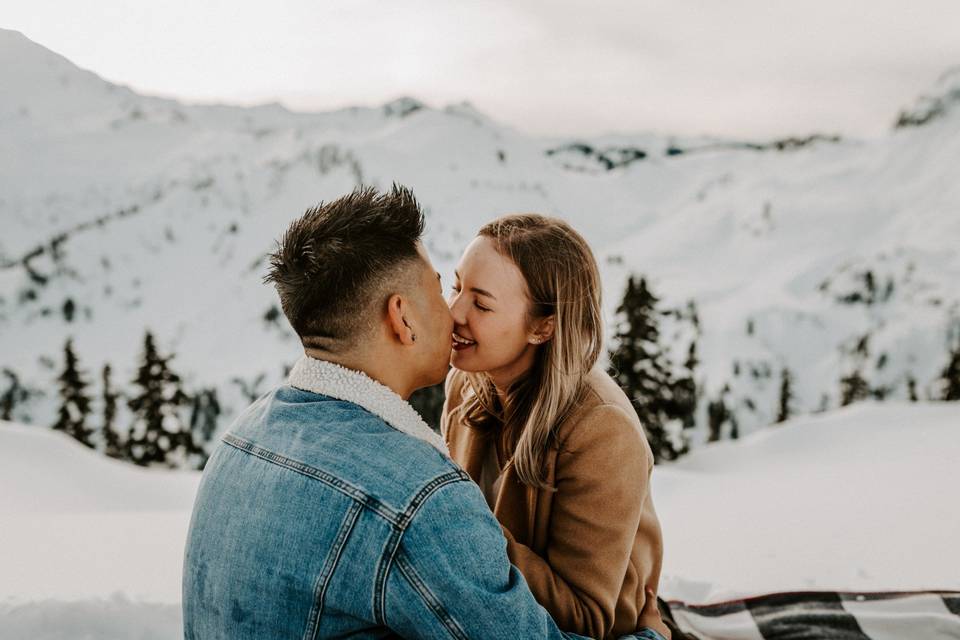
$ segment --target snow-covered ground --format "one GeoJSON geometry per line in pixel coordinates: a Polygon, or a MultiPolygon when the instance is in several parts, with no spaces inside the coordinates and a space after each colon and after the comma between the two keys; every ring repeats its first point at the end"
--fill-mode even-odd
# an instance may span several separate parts
{"type": "Polygon", "coordinates": [[[757,432],[742,441],[712,444],[672,464],[655,469],[654,493],[665,531],[665,596],[697,603],[786,590],[847,590],[860,591],[960,589],[960,403],[900,404],[865,403],[825,414],[801,418],[757,432]]]}
{"type": "Polygon", "coordinates": [[[0,433],[0,509],[3,525],[0,529],[0,565],[3,569],[0,599],[12,597],[27,601],[49,598],[76,599],[109,597],[117,591],[137,600],[178,601],[179,560],[191,506],[200,476],[197,472],[149,470],[101,456],[64,435],[42,427],[20,426],[4,423],[0,433]]]}
{"type": "MultiPolygon", "coordinates": [[[[865,404],[818,416],[800,418],[734,442],[706,446],[680,462],[655,469],[654,493],[664,530],[666,550],[661,596],[692,602],[708,602],[735,596],[803,589],[885,590],[960,589],[960,513],[956,498],[960,478],[960,403],[936,404],[865,404]]],[[[180,632],[180,576],[182,547],[199,474],[142,469],[105,459],[60,434],[41,428],[0,423],[0,628],[0,638],[177,638],[180,632]]]]}

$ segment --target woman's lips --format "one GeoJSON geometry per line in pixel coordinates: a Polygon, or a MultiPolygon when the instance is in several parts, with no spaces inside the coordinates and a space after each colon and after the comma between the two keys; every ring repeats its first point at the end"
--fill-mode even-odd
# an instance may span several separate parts
{"type": "Polygon", "coordinates": [[[476,345],[477,342],[466,339],[454,332],[452,335],[452,349],[455,351],[461,351],[476,345]]]}

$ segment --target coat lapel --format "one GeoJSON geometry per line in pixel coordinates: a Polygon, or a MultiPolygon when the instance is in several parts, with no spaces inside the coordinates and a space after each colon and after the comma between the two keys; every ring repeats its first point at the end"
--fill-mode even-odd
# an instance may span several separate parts
{"type": "Polygon", "coordinates": [[[451,454],[475,482],[479,483],[482,468],[488,449],[492,442],[489,437],[470,428],[458,426],[452,434],[448,442],[451,454]]]}

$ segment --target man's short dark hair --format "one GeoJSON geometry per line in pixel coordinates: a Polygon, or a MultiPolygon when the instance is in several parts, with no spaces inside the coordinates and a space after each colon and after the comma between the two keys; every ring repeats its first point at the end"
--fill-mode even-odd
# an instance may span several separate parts
{"type": "Polygon", "coordinates": [[[416,247],[424,229],[424,217],[412,191],[395,183],[389,193],[380,193],[373,187],[359,187],[349,194],[309,209],[290,225],[270,257],[270,269],[263,281],[274,283],[285,315],[305,346],[323,349],[348,348],[372,326],[389,287],[405,276],[413,262],[421,260],[416,247]]]}

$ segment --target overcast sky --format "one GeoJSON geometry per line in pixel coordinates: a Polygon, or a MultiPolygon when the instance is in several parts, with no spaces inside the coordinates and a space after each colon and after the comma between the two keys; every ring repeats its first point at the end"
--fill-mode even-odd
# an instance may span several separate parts
{"type": "Polygon", "coordinates": [[[392,0],[278,0],[254,2],[243,0],[7,0],[0,15],[0,26],[16,30],[107,79],[147,93],[207,102],[251,103],[275,100],[300,110],[376,104],[407,94],[437,106],[467,100],[490,116],[530,133],[565,135],[649,131],[755,137],[822,132],[869,136],[887,131],[899,109],[932,85],[943,70],[960,64],[960,0],[796,0],[687,0],[643,1],[494,0],[487,2],[392,0]]]}

